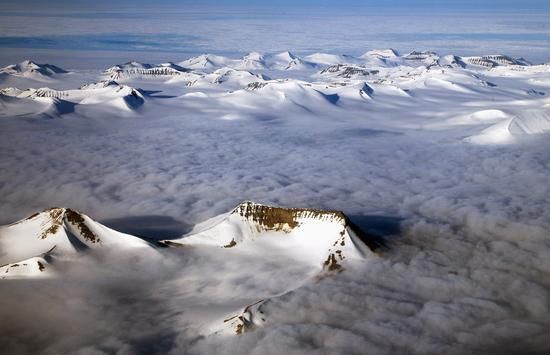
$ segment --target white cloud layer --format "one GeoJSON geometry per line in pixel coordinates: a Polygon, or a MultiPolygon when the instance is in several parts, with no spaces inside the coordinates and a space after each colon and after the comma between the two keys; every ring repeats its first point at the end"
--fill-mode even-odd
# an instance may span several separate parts
{"type": "MultiPolygon", "coordinates": [[[[64,100],[75,100],[74,112],[58,114],[59,101],[1,96],[0,138],[0,223],[9,223],[52,205],[75,208],[99,220],[116,220],[128,229],[137,216],[171,223],[159,231],[143,228],[148,236],[163,238],[232,208],[245,199],[280,205],[340,209],[357,220],[374,221],[377,216],[381,228],[400,232],[389,238],[389,248],[376,257],[350,263],[349,269],[339,275],[314,281],[265,301],[266,326],[240,336],[200,337],[194,318],[196,314],[287,289],[287,280],[301,272],[297,266],[281,266],[256,254],[240,261],[196,250],[173,253],[163,250],[161,256],[144,262],[124,252],[85,256],[58,280],[0,283],[0,347],[8,353],[141,354],[341,354],[473,354],[540,354],[549,351],[550,307],[550,196],[548,184],[550,145],[546,134],[505,131],[506,144],[468,140],[503,122],[530,123],[525,112],[535,112],[542,121],[548,116],[548,66],[525,71],[448,68],[381,68],[380,77],[364,79],[343,87],[332,85],[344,79],[319,79],[318,69],[265,73],[324,82],[313,84],[299,80],[272,82],[257,90],[243,90],[250,76],[240,73],[223,76],[222,84],[210,80],[218,74],[201,75],[191,86],[181,79],[127,78],[120,82],[144,89],[142,106],[123,105],[118,96],[68,93],[64,100]],[[45,112],[17,116],[9,110],[48,107],[45,112]],[[365,79],[372,88],[371,96],[359,91],[365,79]]],[[[99,77],[97,72],[86,71],[44,79],[3,77],[2,86],[46,86],[67,89],[99,77]]]]}

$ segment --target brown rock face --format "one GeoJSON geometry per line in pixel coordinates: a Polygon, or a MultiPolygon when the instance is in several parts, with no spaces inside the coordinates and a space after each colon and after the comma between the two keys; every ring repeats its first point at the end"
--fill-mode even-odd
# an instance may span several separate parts
{"type": "Polygon", "coordinates": [[[66,220],[73,225],[77,226],[82,236],[88,241],[94,243],[98,243],[100,240],[88,227],[85,223],[85,221],[81,214],[71,209],[66,209],[65,214],[66,220]]]}
{"type": "MultiPolygon", "coordinates": [[[[63,223],[64,209],[60,208],[50,208],[42,213],[48,213],[50,222],[47,228],[44,229],[40,237],[43,239],[47,238],[50,234],[55,234],[60,227],[61,227],[63,223]]],[[[38,214],[33,215],[37,216],[38,214]]]]}
{"type": "Polygon", "coordinates": [[[254,224],[259,232],[264,231],[283,231],[288,233],[300,225],[300,221],[304,219],[313,219],[321,221],[329,221],[340,224],[342,227],[341,237],[339,240],[340,245],[345,245],[343,236],[346,230],[353,232],[363,243],[373,251],[384,245],[383,241],[379,238],[365,232],[352,222],[349,219],[343,212],[335,210],[326,210],[303,208],[286,208],[263,205],[248,201],[240,204],[232,213],[237,214],[254,224]]]}
{"type": "Polygon", "coordinates": [[[233,212],[258,225],[264,231],[272,230],[279,231],[290,231],[299,226],[301,219],[309,218],[345,224],[346,217],[342,212],[338,211],[298,208],[285,208],[256,204],[252,202],[243,202],[233,212]]]}
{"type": "Polygon", "coordinates": [[[47,222],[43,225],[43,229],[40,238],[45,239],[54,234],[61,228],[62,228],[65,221],[78,228],[83,238],[90,242],[95,243],[101,242],[100,241],[99,237],[93,233],[85,223],[84,217],[78,212],[70,209],[54,207],[45,210],[41,213],[36,213],[26,219],[29,220],[36,218],[42,214],[47,214],[47,222]]]}

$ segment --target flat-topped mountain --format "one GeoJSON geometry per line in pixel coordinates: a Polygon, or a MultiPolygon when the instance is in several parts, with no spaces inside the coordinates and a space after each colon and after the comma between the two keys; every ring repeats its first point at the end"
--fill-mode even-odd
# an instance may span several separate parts
{"type": "Polygon", "coordinates": [[[504,55],[487,55],[483,56],[466,57],[465,59],[469,64],[491,68],[498,66],[525,66],[530,64],[524,59],[522,58],[517,59],[504,55]]]}
{"type": "MultiPolygon", "coordinates": [[[[355,225],[341,211],[336,211],[301,208],[287,208],[270,206],[249,202],[243,202],[230,212],[210,219],[196,226],[189,234],[177,239],[160,241],[160,246],[177,247],[186,247],[190,246],[203,248],[216,247],[222,252],[226,250],[253,250],[259,253],[284,253],[302,263],[330,271],[342,271],[343,261],[348,258],[363,258],[383,245],[382,241],[365,233],[355,225]]],[[[54,207],[32,215],[27,218],[6,226],[0,226],[0,264],[7,277],[25,277],[44,276],[43,271],[53,258],[73,258],[80,253],[92,249],[106,247],[120,249],[139,248],[154,249],[153,245],[138,237],[118,232],[105,226],[82,213],[72,209],[54,207]]]]}
{"type": "Polygon", "coordinates": [[[179,239],[162,241],[165,245],[174,247],[197,246],[209,246],[227,249],[252,249],[268,251],[281,250],[295,255],[303,262],[317,264],[325,269],[333,271],[341,269],[341,262],[347,258],[360,258],[374,251],[382,246],[382,242],[378,239],[365,233],[350,221],[348,217],[341,211],[337,211],[301,208],[287,208],[265,205],[247,201],[240,204],[230,212],[213,218],[198,225],[187,235],[179,239]]]}
{"type": "Polygon", "coordinates": [[[112,80],[117,80],[125,78],[129,78],[138,76],[149,77],[156,77],[177,76],[189,72],[191,70],[170,62],[156,65],[143,63],[132,61],[124,64],[116,65],[105,70],[104,74],[108,76],[112,80]]]}

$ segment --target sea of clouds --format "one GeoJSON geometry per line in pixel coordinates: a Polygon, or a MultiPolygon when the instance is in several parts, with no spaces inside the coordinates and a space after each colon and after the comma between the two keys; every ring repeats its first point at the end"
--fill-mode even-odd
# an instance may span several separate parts
{"type": "MultiPolygon", "coordinates": [[[[105,111],[83,117],[5,119],[1,122],[0,197],[2,223],[9,223],[49,206],[66,206],[80,210],[99,220],[128,231],[141,232],[133,223],[143,217],[162,225],[159,215],[175,228],[159,229],[142,227],[141,235],[152,237],[176,237],[192,225],[229,210],[245,199],[280,205],[340,209],[357,220],[370,221],[377,217],[382,229],[394,227],[388,250],[334,277],[311,283],[266,303],[267,326],[239,337],[201,337],[186,320],[193,308],[192,295],[239,297],[243,281],[255,277],[249,267],[228,284],[211,276],[231,266],[216,259],[167,254],[145,265],[124,254],[71,266],[62,280],[1,283],[2,344],[11,354],[32,352],[92,354],[233,353],[271,354],[402,353],[432,354],[449,353],[542,353],[548,350],[550,292],[549,273],[550,196],[547,182],[550,152],[546,137],[531,137],[511,145],[472,145],[461,140],[472,128],[462,127],[445,130],[419,129],[414,120],[431,117],[433,106],[404,111],[401,100],[383,107],[367,104],[362,115],[343,117],[326,108],[292,109],[225,119],[203,107],[161,111],[149,100],[150,111],[127,117],[116,117],[105,111]],[[204,275],[205,284],[186,281],[187,274],[204,275]],[[368,129],[384,125],[385,129],[368,129]]],[[[455,114],[473,109],[448,100],[448,111],[455,114]]],[[[262,282],[252,282],[251,290],[263,290],[262,282]]],[[[247,261],[245,265],[261,265],[261,261],[247,261]]]]}
{"type": "MultiPolygon", "coordinates": [[[[173,106],[148,101],[140,114],[119,116],[107,110],[52,119],[5,117],[0,121],[0,223],[7,224],[50,206],[73,207],[115,228],[153,238],[177,237],[201,221],[234,208],[242,199],[287,206],[339,209],[358,221],[378,223],[378,232],[387,236],[389,247],[378,256],[351,264],[344,273],[296,289],[266,302],[267,326],[241,336],[202,337],[189,324],[188,315],[194,312],[193,297],[240,297],[247,292],[263,292],[265,287],[249,264],[261,265],[260,260],[242,260],[242,268],[210,255],[184,255],[160,251],[146,262],[124,252],[113,251],[105,255],[89,255],[67,268],[61,279],[0,282],[0,349],[10,354],[29,353],[94,355],[105,354],[412,354],[542,354],[550,352],[550,193],[549,189],[550,145],[547,136],[529,137],[510,145],[473,145],[462,139],[479,131],[480,127],[429,128],[431,122],[473,113],[493,105],[490,97],[467,103],[435,92],[432,102],[415,105],[413,99],[397,99],[388,105],[367,104],[363,111],[314,107],[258,111],[252,115],[222,106],[173,106]],[[232,277],[228,281],[212,275],[230,269],[232,277]],[[222,110],[228,109],[234,119],[223,119],[222,110]],[[202,274],[203,281],[188,277],[202,274]]],[[[214,52],[224,53],[295,48],[303,52],[319,50],[359,54],[366,48],[394,46],[405,51],[419,47],[461,54],[486,54],[488,49],[543,62],[548,56],[546,14],[518,18],[513,15],[426,18],[397,15],[374,16],[367,22],[360,16],[332,18],[325,14],[298,22],[295,16],[224,15],[225,22],[214,16],[183,13],[155,19],[153,34],[147,26],[135,26],[146,15],[122,16],[2,14],[0,27],[2,52],[0,62],[5,65],[35,54],[40,60],[71,67],[101,68],[135,57],[183,60],[187,53],[214,52]],[[174,54],[153,54],[138,47],[164,37],[174,54]],[[60,43],[71,40],[98,44],[94,51],[59,51],[60,43]],[[136,41],[122,44],[124,50],[113,50],[118,37],[131,30],[136,41]],[[22,46],[18,35],[35,44],[49,38],[50,47],[22,46]],[[428,33],[427,39],[414,33],[428,33]]],[[[273,293],[292,269],[274,269],[273,293]]]]}

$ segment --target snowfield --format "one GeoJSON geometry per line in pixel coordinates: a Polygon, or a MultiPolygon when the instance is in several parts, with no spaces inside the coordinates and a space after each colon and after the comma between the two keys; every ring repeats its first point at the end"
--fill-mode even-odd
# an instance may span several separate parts
{"type": "Polygon", "coordinates": [[[70,70],[29,60],[0,69],[0,271],[0,349],[7,354],[499,354],[546,354],[550,348],[550,64],[534,64],[525,59],[493,54],[467,57],[422,51],[401,54],[392,49],[380,49],[357,56],[316,53],[301,57],[291,52],[271,53],[253,52],[239,59],[207,54],[173,63],[121,63],[102,70],[70,70]]]}

